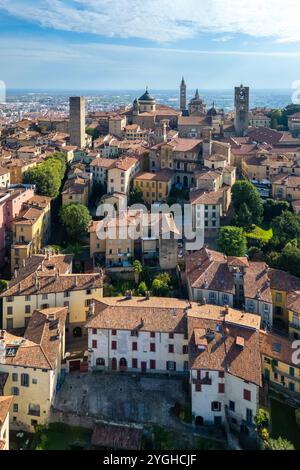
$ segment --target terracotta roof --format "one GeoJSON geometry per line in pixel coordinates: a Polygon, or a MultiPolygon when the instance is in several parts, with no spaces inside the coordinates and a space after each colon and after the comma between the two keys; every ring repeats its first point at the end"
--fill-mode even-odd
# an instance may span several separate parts
{"type": "Polygon", "coordinates": [[[188,301],[172,298],[163,298],[151,297],[149,299],[133,297],[132,299],[118,298],[106,298],[95,302],[95,309],[96,315],[87,323],[86,327],[89,328],[127,330],[133,330],[167,332],[172,332],[184,334],[186,330],[186,310],[189,304],[188,301]]]}
{"type": "Polygon", "coordinates": [[[271,284],[271,288],[274,289],[281,291],[289,292],[296,291],[300,290],[300,278],[297,277],[292,275],[287,272],[276,269],[270,268],[268,272],[271,284]]]}
{"type": "Polygon", "coordinates": [[[227,158],[224,156],[220,154],[213,154],[213,155],[206,157],[204,157],[204,160],[207,160],[211,162],[214,162],[227,161],[227,158]]]}
{"type": "Polygon", "coordinates": [[[160,146],[171,146],[175,152],[200,152],[202,144],[202,140],[197,139],[179,138],[175,138],[170,141],[166,143],[164,143],[160,146]]]}
{"type": "Polygon", "coordinates": [[[206,289],[233,294],[235,293],[235,288],[232,274],[230,272],[227,263],[227,258],[222,253],[204,248],[191,254],[186,257],[186,273],[192,288],[206,289]]]}
{"type": "Polygon", "coordinates": [[[259,348],[259,336],[260,316],[218,306],[205,305],[188,311],[189,360],[190,369],[198,369],[224,371],[232,375],[260,386],[261,384],[261,360],[259,348]],[[203,329],[206,333],[207,337],[207,346],[202,340],[201,351],[197,340],[199,329],[202,330],[202,339],[204,339],[203,329]],[[243,338],[244,346],[242,347],[237,344],[237,338],[239,343],[243,338]]]}
{"type": "Polygon", "coordinates": [[[287,338],[277,335],[273,333],[267,333],[263,331],[260,331],[260,348],[261,354],[290,365],[295,368],[295,365],[292,360],[292,356],[295,351],[292,347],[293,342],[287,338]]]}
{"type": "Polygon", "coordinates": [[[31,317],[23,338],[16,336],[4,331],[4,340],[6,355],[4,359],[6,365],[41,368],[40,369],[54,370],[57,364],[58,356],[60,352],[60,347],[61,335],[63,331],[67,315],[67,308],[49,308],[51,309],[38,310],[34,311],[31,317]]]}
{"type": "Polygon", "coordinates": [[[198,126],[201,125],[202,127],[205,119],[205,117],[201,116],[196,116],[192,115],[190,116],[180,116],[178,119],[178,126],[182,126],[186,125],[190,126],[193,125],[198,126]]]}
{"type": "Polygon", "coordinates": [[[265,263],[261,262],[250,262],[249,266],[246,270],[244,277],[244,292],[245,298],[255,299],[264,301],[268,303],[272,303],[272,295],[271,291],[268,267],[265,263]]]}
{"type": "Polygon", "coordinates": [[[191,204],[195,204],[216,205],[221,205],[223,202],[223,194],[224,196],[223,190],[213,191],[209,192],[202,190],[194,190],[190,192],[190,200],[191,204]]]}
{"type": "Polygon", "coordinates": [[[174,171],[169,169],[164,169],[155,173],[147,172],[141,172],[136,175],[134,179],[138,181],[140,180],[159,181],[166,182],[170,181],[173,177],[174,175],[174,171]]]}
{"type": "Polygon", "coordinates": [[[196,173],[196,179],[203,180],[207,180],[211,181],[215,180],[221,176],[221,172],[216,170],[210,169],[204,169],[196,173]]]}
{"type": "Polygon", "coordinates": [[[13,398],[12,396],[0,396],[0,427],[3,425],[6,418],[9,412],[9,410],[12,404],[13,398]]]}
{"type": "Polygon", "coordinates": [[[285,176],[279,175],[272,178],[272,183],[288,187],[300,187],[300,176],[284,175],[285,176]]]}
{"type": "Polygon", "coordinates": [[[123,171],[126,171],[130,169],[139,162],[138,161],[135,157],[127,157],[127,156],[114,161],[116,162],[114,164],[112,167],[123,171]]]}
{"type": "Polygon", "coordinates": [[[0,167],[0,175],[4,175],[9,174],[9,170],[6,169],[2,167],[0,167]]]}
{"type": "Polygon", "coordinates": [[[284,135],[282,132],[279,132],[273,129],[261,127],[259,128],[255,128],[253,129],[248,131],[248,138],[252,140],[253,141],[260,142],[264,142],[269,144],[272,145],[279,143],[282,139],[284,135]]]}
{"type": "Polygon", "coordinates": [[[90,166],[95,167],[110,168],[114,166],[116,160],[115,159],[105,158],[95,158],[90,164],[90,166]]]}
{"type": "Polygon", "coordinates": [[[10,287],[0,295],[1,297],[14,296],[21,296],[38,294],[59,292],[81,290],[88,289],[101,288],[103,285],[103,280],[102,275],[97,273],[87,274],[70,274],[52,275],[48,273],[38,272],[29,276],[20,282],[15,284],[11,287],[10,287]]]}
{"type": "Polygon", "coordinates": [[[110,423],[103,422],[101,423],[97,423],[94,428],[91,441],[94,446],[114,449],[137,450],[141,449],[141,444],[143,432],[142,426],[122,424],[110,423]]]}

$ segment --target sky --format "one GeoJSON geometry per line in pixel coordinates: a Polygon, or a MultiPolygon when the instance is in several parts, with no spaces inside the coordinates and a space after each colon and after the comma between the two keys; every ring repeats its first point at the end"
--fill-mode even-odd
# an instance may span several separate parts
{"type": "Polygon", "coordinates": [[[300,0],[104,0],[0,0],[0,79],[6,83],[7,88],[108,90],[119,89],[141,89],[148,84],[150,89],[176,89],[183,75],[189,87],[203,89],[229,89],[242,83],[258,89],[290,89],[295,81],[300,80],[300,0]]]}

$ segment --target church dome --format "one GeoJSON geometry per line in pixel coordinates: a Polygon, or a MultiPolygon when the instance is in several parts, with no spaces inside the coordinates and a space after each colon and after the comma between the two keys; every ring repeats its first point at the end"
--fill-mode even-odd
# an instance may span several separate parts
{"type": "Polygon", "coordinates": [[[218,115],[217,114],[217,112],[214,106],[208,110],[207,115],[208,116],[210,117],[218,115]]]}
{"type": "Polygon", "coordinates": [[[139,99],[139,101],[150,101],[148,102],[153,101],[154,103],[155,99],[155,98],[150,95],[148,91],[148,90],[147,88],[145,92],[139,99]]]}

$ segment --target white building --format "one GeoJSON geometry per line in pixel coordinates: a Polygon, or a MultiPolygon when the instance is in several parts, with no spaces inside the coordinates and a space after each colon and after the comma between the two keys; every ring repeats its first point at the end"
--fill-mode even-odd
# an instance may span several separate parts
{"type": "Polygon", "coordinates": [[[104,185],[107,184],[107,176],[109,168],[113,167],[114,163],[115,165],[116,160],[109,158],[95,158],[90,164],[90,168],[92,175],[92,179],[93,183],[96,183],[104,185]]]}
{"type": "Polygon", "coordinates": [[[88,333],[88,343],[90,354],[90,368],[97,369],[128,370],[146,372],[188,372],[188,350],[186,314],[189,305],[188,301],[171,298],[153,298],[148,299],[142,298],[105,298],[100,302],[95,302],[95,316],[87,323],[88,333]]]}
{"type": "Polygon", "coordinates": [[[116,192],[128,195],[130,190],[131,182],[134,177],[141,169],[139,160],[134,157],[124,157],[115,161],[114,165],[108,169],[107,178],[107,193],[112,194],[116,192]]]}
{"type": "Polygon", "coordinates": [[[207,305],[191,309],[188,313],[189,359],[192,401],[192,415],[196,425],[208,424],[220,425],[227,421],[230,426],[240,431],[252,429],[259,404],[259,388],[261,384],[261,365],[259,345],[259,336],[260,320],[259,316],[246,313],[226,307],[210,306],[207,305]]]}

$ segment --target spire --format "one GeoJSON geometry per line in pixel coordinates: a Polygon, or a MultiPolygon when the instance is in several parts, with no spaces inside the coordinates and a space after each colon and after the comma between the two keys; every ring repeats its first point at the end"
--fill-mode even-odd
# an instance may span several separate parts
{"type": "Polygon", "coordinates": [[[195,98],[198,99],[199,99],[199,93],[198,88],[196,89],[195,98]]]}
{"type": "Polygon", "coordinates": [[[185,85],[185,82],[184,77],[182,77],[181,86],[185,85]]]}

